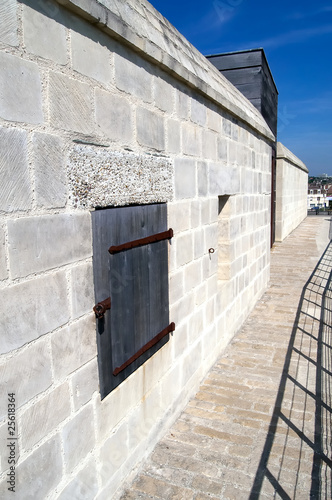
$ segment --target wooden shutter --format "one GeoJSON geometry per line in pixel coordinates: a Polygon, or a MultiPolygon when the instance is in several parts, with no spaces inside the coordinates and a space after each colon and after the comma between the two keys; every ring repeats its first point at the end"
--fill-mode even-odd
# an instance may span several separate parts
{"type": "Polygon", "coordinates": [[[168,270],[168,246],[171,233],[167,233],[167,204],[155,204],[153,205],[135,206],[98,210],[92,213],[94,281],[96,304],[110,297],[110,307],[101,319],[97,319],[97,335],[101,396],[104,397],[117,386],[167,342],[169,338],[169,331],[174,330],[174,325],[169,323],[168,270]],[[166,233],[154,239],[162,238],[158,241],[142,240],[160,233],[166,233]]]}

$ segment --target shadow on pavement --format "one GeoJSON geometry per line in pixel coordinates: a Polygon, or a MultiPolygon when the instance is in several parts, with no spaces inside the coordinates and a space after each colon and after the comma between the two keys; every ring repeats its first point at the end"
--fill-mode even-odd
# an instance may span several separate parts
{"type": "Polygon", "coordinates": [[[331,399],[332,375],[332,243],[331,241],[303,289],[285,360],[282,376],[268,433],[249,499],[254,500],[259,499],[261,494],[268,494],[268,498],[279,498],[290,500],[307,498],[331,500],[332,496],[332,404],[331,399]]]}

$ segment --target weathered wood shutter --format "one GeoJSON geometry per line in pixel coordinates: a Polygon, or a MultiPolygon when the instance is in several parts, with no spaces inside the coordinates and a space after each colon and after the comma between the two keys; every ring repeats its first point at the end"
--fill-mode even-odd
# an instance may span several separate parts
{"type": "Polygon", "coordinates": [[[98,210],[92,213],[94,281],[96,304],[110,298],[110,308],[97,320],[97,338],[101,396],[104,397],[116,387],[168,341],[170,331],[174,330],[174,324],[169,324],[168,269],[168,245],[172,232],[167,232],[167,204],[154,204],[98,210]]]}

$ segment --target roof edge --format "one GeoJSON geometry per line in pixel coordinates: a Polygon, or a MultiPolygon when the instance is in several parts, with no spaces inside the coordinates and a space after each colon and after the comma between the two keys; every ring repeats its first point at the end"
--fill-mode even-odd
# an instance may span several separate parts
{"type": "Polygon", "coordinates": [[[298,168],[299,168],[307,173],[309,173],[309,171],[305,164],[295,155],[287,148],[280,142],[277,142],[277,153],[276,158],[279,159],[283,159],[291,163],[298,168]]]}

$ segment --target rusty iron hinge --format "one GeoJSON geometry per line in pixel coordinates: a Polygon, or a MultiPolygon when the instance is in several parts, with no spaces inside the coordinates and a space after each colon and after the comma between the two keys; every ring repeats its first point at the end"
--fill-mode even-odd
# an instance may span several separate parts
{"type": "Polygon", "coordinates": [[[103,318],[106,311],[107,310],[111,308],[111,298],[109,297],[106,299],[98,303],[93,307],[93,311],[95,312],[97,320],[103,318]]]}
{"type": "Polygon", "coordinates": [[[153,235],[143,238],[135,240],[120,245],[114,246],[109,247],[109,253],[114,254],[126,250],[141,246],[160,241],[167,239],[171,239],[173,236],[173,229],[168,229],[170,230],[153,235]]]}
{"type": "Polygon", "coordinates": [[[164,337],[169,333],[175,330],[175,323],[173,322],[158,334],[151,340],[147,343],[132,356],[124,363],[119,367],[116,367],[113,372],[114,377],[115,376],[117,375],[136,360],[143,354],[152,347],[164,337]]]}

